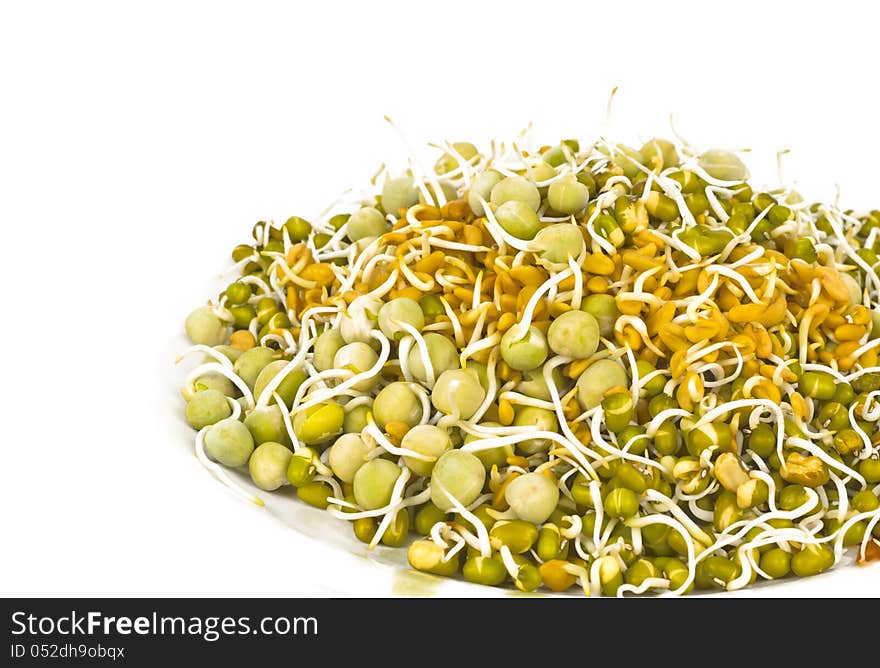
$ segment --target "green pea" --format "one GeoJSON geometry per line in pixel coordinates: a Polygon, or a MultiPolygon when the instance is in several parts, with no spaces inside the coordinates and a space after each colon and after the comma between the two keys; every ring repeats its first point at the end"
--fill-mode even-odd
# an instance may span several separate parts
{"type": "Polygon", "coordinates": [[[440,509],[446,511],[453,509],[453,504],[448,495],[454,497],[461,505],[466,506],[473,502],[481,493],[486,477],[486,472],[481,462],[471,453],[460,450],[450,450],[441,455],[435,464],[431,474],[431,500],[440,509]]]}
{"type": "MultiPolygon", "coordinates": [[[[543,374],[543,368],[539,368],[522,372],[522,379],[515,387],[516,391],[527,396],[547,401],[551,401],[551,394],[546,380],[543,374]]],[[[555,387],[560,393],[564,393],[566,386],[566,380],[558,367],[553,370],[551,377],[555,387]]]]}
{"type": "Polygon", "coordinates": [[[854,495],[851,500],[852,507],[858,512],[870,512],[876,510],[880,505],[880,500],[874,492],[869,489],[865,489],[854,495]]]}
{"type": "MultiPolygon", "coordinates": [[[[489,514],[490,506],[486,504],[482,504],[470,511],[489,532],[495,524],[495,518],[489,514]]],[[[458,520],[472,526],[474,530],[476,530],[476,526],[468,520],[460,516],[458,520]]]]}
{"type": "Polygon", "coordinates": [[[679,451],[682,443],[680,433],[672,421],[668,420],[661,423],[656,432],[653,440],[655,448],[660,455],[674,455],[679,451]]]}
{"type": "Polygon", "coordinates": [[[225,395],[218,390],[206,389],[194,394],[187,404],[185,412],[186,419],[190,426],[197,430],[216,423],[232,415],[232,409],[225,395]]]}
{"type": "Polygon", "coordinates": [[[255,250],[252,246],[244,245],[237,245],[233,250],[231,255],[233,262],[240,262],[247,258],[251,257],[254,254],[255,250]]]}
{"type": "Polygon", "coordinates": [[[455,554],[453,558],[444,561],[445,553],[444,549],[430,540],[415,540],[408,549],[408,560],[411,566],[417,570],[444,576],[452,576],[457,572],[460,564],[460,553],[455,554]]]}
{"type": "Polygon", "coordinates": [[[193,382],[193,386],[191,390],[185,387],[182,391],[182,395],[188,402],[196,393],[209,389],[219,391],[225,396],[234,398],[238,394],[238,390],[229,378],[218,372],[210,372],[198,377],[193,382]]]}
{"type": "Polygon", "coordinates": [[[307,239],[312,229],[311,223],[302,218],[297,216],[293,216],[288,219],[284,225],[284,227],[287,231],[291,241],[296,242],[303,241],[307,239]]]}
{"type": "Polygon", "coordinates": [[[547,200],[552,209],[562,214],[575,215],[583,211],[589,199],[589,189],[577,180],[574,175],[568,175],[554,181],[548,188],[547,200]]]}
{"type": "Polygon", "coordinates": [[[419,299],[419,303],[426,320],[432,321],[438,316],[446,314],[442,301],[436,295],[428,294],[419,299]]]}
{"type": "Polygon", "coordinates": [[[352,525],[355,536],[362,542],[368,544],[372,542],[378,527],[378,525],[374,518],[366,517],[368,518],[361,518],[352,522],[352,525]]]}
{"type": "Polygon", "coordinates": [[[568,223],[557,223],[542,227],[535,236],[530,247],[536,253],[543,259],[554,264],[568,263],[569,258],[578,258],[585,249],[584,237],[579,227],[568,223]]]}
{"type": "Polygon", "coordinates": [[[640,472],[631,464],[627,462],[621,462],[616,469],[615,477],[619,479],[622,485],[626,488],[638,494],[642,494],[649,487],[644,475],[640,472]]]}
{"type": "Polygon", "coordinates": [[[798,386],[801,392],[810,397],[824,401],[833,399],[836,389],[834,378],[829,374],[822,372],[809,371],[803,373],[798,382],[798,386]]]}
{"type": "Polygon", "coordinates": [[[542,580],[539,569],[533,563],[521,563],[516,577],[514,583],[518,590],[525,592],[531,592],[537,589],[542,584],[542,580]]]}
{"type": "Polygon", "coordinates": [[[762,554],[759,563],[760,568],[773,579],[779,579],[784,577],[791,572],[791,554],[780,548],[773,548],[762,554]]]}
{"type": "Polygon", "coordinates": [[[624,578],[626,583],[636,587],[641,586],[646,579],[660,577],[659,569],[647,558],[638,558],[629,567],[624,574],[624,578]]]}
{"type": "Polygon", "coordinates": [[[588,188],[588,189],[592,197],[596,192],[596,183],[590,170],[588,168],[577,173],[576,176],[577,180],[588,188]]]}
{"type": "Polygon", "coordinates": [[[651,216],[663,222],[670,222],[678,218],[680,214],[678,206],[674,200],[663,194],[658,192],[651,192],[644,201],[646,209],[651,216]]]}
{"type": "Polygon", "coordinates": [[[378,324],[384,335],[396,342],[408,333],[400,326],[401,322],[419,331],[424,327],[424,315],[418,302],[405,296],[391,300],[383,305],[378,312],[378,324]]]}
{"type": "Polygon", "coordinates": [[[254,449],[253,438],[245,425],[236,419],[227,418],[215,423],[208,428],[204,435],[204,445],[205,451],[211,459],[219,462],[225,466],[234,468],[245,465],[254,449]]]}
{"type": "Polygon", "coordinates": [[[792,257],[801,259],[811,264],[815,263],[818,258],[813,242],[807,238],[803,238],[795,241],[793,246],[792,257]]]}
{"type": "MultiPolygon", "coordinates": [[[[861,393],[868,393],[873,391],[880,390],[880,374],[876,373],[866,373],[854,379],[851,385],[854,391],[861,393]]],[[[875,317],[873,314],[872,319],[875,317]]]]}
{"type": "Polygon", "coordinates": [[[185,322],[185,332],[192,343],[211,346],[219,345],[225,342],[228,329],[227,324],[218,317],[211,306],[203,306],[191,312],[185,322]]]}
{"type": "Polygon", "coordinates": [[[761,457],[766,458],[775,452],[777,435],[773,429],[764,423],[759,423],[751,432],[747,440],[747,447],[761,457]]]}
{"type": "Polygon", "coordinates": [[[716,447],[722,451],[728,449],[732,441],[732,436],[729,427],[725,424],[709,423],[696,428],[692,428],[685,433],[685,443],[690,454],[695,456],[699,456],[706,449],[710,447],[716,447]]]}
{"type": "Polygon", "coordinates": [[[352,483],[357,472],[367,462],[367,456],[372,449],[357,433],[345,433],[337,438],[328,451],[328,463],[335,476],[344,483],[352,483]]]}
{"type": "Polygon", "coordinates": [[[291,322],[286,313],[278,312],[272,315],[259,331],[257,338],[260,340],[268,334],[275,330],[282,329],[287,329],[291,327],[291,322]]]}
{"type": "Polygon", "coordinates": [[[587,507],[593,507],[593,501],[588,482],[581,474],[579,474],[572,485],[571,490],[571,495],[575,502],[580,508],[587,507]]]}
{"type": "Polygon", "coordinates": [[[691,213],[695,216],[705,213],[709,210],[709,201],[707,196],[703,193],[698,192],[684,195],[685,204],[691,213]]]}
{"type": "Polygon", "coordinates": [[[261,346],[257,346],[244,352],[234,364],[233,370],[247,385],[249,388],[253,389],[258,377],[265,367],[277,359],[278,353],[270,348],[261,346]]]}
{"type": "Polygon", "coordinates": [[[562,549],[562,537],[558,527],[554,524],[548,523],[540,528],[536,547],[536,551],[539,558],[543,561],[548,561],[554,559],[565,559],[568,551],[567,546],[565,550],[562,549]]]}
{"type": "Polygon", "coordinates": [[[252,295],[252,290],[250,284],[239,282],[235,282],[227,286],[225,293],[227,306],[244,304],[252,295]]]}
{"type": "Polygon", "coordinates": [[[716,499],[713,511],[713,526],[717,532],[722,532],[728,527],[742,518],[742,512],[737,503],[737,497],[736,493],[727,491],[722,491],[716,499]]]}
{"type": "Polygon", "coordinates": [[[695,570],[695,585],[701,589],[723,588],[732,580],[738,576],[741,571],[740,567],[728,558],[719,556],[709,556],[698,563],[695,570]]]}
{"type": "Polygon", "coordinates": [[[652,418],[657,416],[665,410],[680,408],[676,402],[672,397],[664,394],[660,394],[650,399],[648,406],[648,411],[652,418]]]}
{"type": "Polygon", "coordinates": [[[624,581],[621,569],[616,559],[610,555],[601,557],[596,560],[598,564],[598,575],[602,593],[606,596],[612,597],[617,595],[617,591],[624,581]]]}
{"type": "Polygon", "coordinates": [[[599,323],[591,314],[584,311],[573,310],[563,313],[553,320],[548,328],[547,339],[550,348],[556,354],[579,359],[587,358],[597,351],[599,338],[599,323]]]}
{"type": "Polygon", "coordinates": [[[402,422],[412,427],[419,423],[422,416],[422,405],[415,393],[406,382],[398,381],[389,384],[378,393],[373,403],[372,414],[377,425],[382,429],[390,422],[402,422]]]}
{"type": "Polygon", "coordinates": [[[262,443],[253,451],[248,462],[249,470],[253,482],[261,489],[268,491],[276,490],[287,482],[286,473],[292,454],[288,448],[279,443],[270,441],[262,443]]]}
{"type": "Polygon", "coordinates": [[[279,239],[273,239],[264,245],[263,250],[266,252],[278,253],[283,252],[284,249],[282,241],[279,239]]]}
{"type": "Polygon", "coordinates": [[[442,180],[436,183],[425,183],[425,190],[427,190],[427,198],[423,191],[419,189],[419,203],[434,206],[440,206],[440,200],[439,193],[443,193],[443,198],[448,202],[458,199],[458,192],[456,187],[450,181],[442,180]]]}
{"type": "Polygon", "coordinates": [[[648,438],[642,438],[646,431],[645,427],[638,425],[628,425],[621,430],[617,435],[618,445],[629,452],[636,455],[642,455],[646,450],[649,442],[648,438]]]}
{"type": "Polygon", "coordinates": [[[673,552],[681,556],[686,557],[688,554],[688,549],[686,541],[679,532],[673,530],[667,535],[666,542],[673,552]]]}
{"type": "Polygon", "coordinates": [[[361,404],[352,408],[346,410],[345,416],[343,422],[343,432],[346,433],[360,434],[367,425],[370,412],[370,405],[361,404]]]}
{"type": "Polygon", "coordinates": [[[541,223],[535,210],[527,203],[517,200],[509,200],[500,205],[494,212],[495,217],[500,226],[507,232],[515,237],[525,240],[530,240],[534,238],[541,228],[541,223]]]}
{"type": "MultiPolygon", "coordinates": [[[[662,374],[658,374],[645,383],[641,386],[640,395],[649,398],[653,397],[663,391],[666,383],[666,379],[662,374]]],[[[639,374],[639,379],[644,379],[647,375],[656,371],[656,366],[645,360],[637,360],[636,366],[639,374]]]]}
{"type": "Polygon", "coordinates": [[[629,381],[626,372],[620,363],[611,359],[601,359],[591,364],[579,377],[576,385],[578,399],[582,407],[586,410],[593,408],[599,405],[607,391],[617,386],[628,387],[629,381]]]}
{"type": "Polygon", "coordinates": [[[538,189],[532,182],[522,177],[517,176],[504,178],[492,187],[489,201],[494,209],[509,201],[517,201],[522,202],[536,212],[540,206],[541,198],[538,189]]]}
{"type": "MultiPolygon", "coordinates": [[[[552,167],[557,167],[563,164],[567,161],[567,148],[563,148],[563,145],[559,145],[548,150],[542,156],[543,160],[552,167]]],[[[569,150],[568,155],[572,154],[569,150]]]]}
{"type": "Polygon", "coordinates": [[[793,554],[790,563],[792,572],[799,577],[806,577],[818,574],[830,568],[834,563],[834,553],[828,545],[824,544],[810,544],[805,546],[802,550],[793,554]]]}
{"type": "Polygon", "coordinates": [[[536,524],[540,524],[547,520],[556,508],[559,500],[559,490],[554,480],[542,473],[531,472],[519,476],[510,482],[505,489],[505,498],[511,509],[519,519],[536,524]]]}
{"type": "Polygon", "coordinates": [[[434,166],[434,170],[439,176],[453,171],[460,168],[459,157],[469,162],[472,158],[478,155],[478,150],[472,143],[466,142],[456,142],[451,145],[456,153],[444,153],[437,161],[434,166]]]}
{"type": "Polygon", "coordinates": [[[546,360],[548,352],[548,344],[543,332],[534,326],[530,326],[525,335],[516,327],[507,330],[502,337],[500,350],[502,358],[511,368],[521,371],[536,369],[546,360]]]}
{"type": "Polygon", "coordinates": [[[679,164],[679,157],[675,146],[667,140],[657,138],[653,138],[647,142],[641,147],[640,151],[646,166],[657,172],[679,164]]]}
{"type": "Polygon", "coordinates": [[[314,445],[326,442],[342,432],[342,426],[344,418],[344,409],[338,404],[332,401],[317,404],[298,412],[293,416],[292,425],[295,434],[300,441],[308,445],[314,445]]]}
{"type": "Polygon", "coordinates": [[[670,527],[667,525],[658,523],[644,526],[641,530],[644,544],[650,547],[666,542],[668,534],[670,533],[670,527]]]}
{"type": "MultiPolygon", "coordinates": [[[[356,341],[339,347],[333,359],[333,367],[350,371],[356,375],[370,370],[378,361],[378,355],[368,344],[361,341],[356,341]]],[[[351,389],[361,392],[368,392],[378,383],[379,377],[375,376],[365,378],[353,384],[351,389]]]]}
{"type": "MultiPolygon", "coordinates": [[[[428,358],[434,373],[435,379],[445,371],[459,368],[459,355],[458,350],[453,341],[446,336],[438,333],[430,332],[423,336],[428,353],[428,358]]],[[[409,371],[420,382],[426,383],[428,379],[421,349],[418,345],[413,345],[407,358],[409,371]]]]}
{"type": "Polygon", "coordinates": [[[624,145],[620,145],[615,148],[615,153],[612,158],[612,164],[621,169],[626,177],[632,179],[641,172],[639,165],[644,162],[644,158],[639,151],[630,147],[624,145]]]}
{"type": "MultiPolygon", "coordinates": [[[[472,452],[483,464],[487,471],[491,470],[492,466],[504,467],[507,463],[507,458],[514,455],[514,446],[509,444],[493,448],[473,451],[472,452]]],[[[481,438],[468,433],[463,440],[465,445],[481,438]]],[[[498,427],[502,425],[491,422],[483,422],[480,426],[489,427],[498,427]]]]}
{"type": "Polygon", "coordinates": [[[476,216],[485,216],[485,211],[479,199],[489,202],[491,193],[496,185],[500,183],[505,177],[497,171],[489,169],[480,173],[475,179],[468,194],[467,200],[471,209],[476,216]]]}
{"type": "Polygon", "coordinates": [[[859,520],[849,526],[843,538],[843,545],[846,547],[850,547],[860,545],[865,535],[867,527],[865,521],[859,520]]]}
{"type": "Polygon", "coordinates": [[[624,428],[628,426],[634,415],[634,405],[630,393],[621,391],[606,396],[601,402],[604,412],[606,427],[612,432],[616,434],[620,433],[624,428]]]}
{"type": "Polygon", "coordinates": [[[791,209],[782,205],[773,205],[767,215],[767,217],[773,226],[778,226],[790,220],[793,216],[791,209]]]}
{"type": "Polygon", "coordinates": [[[637,494],[633,491],[624,487],[620,487],[609,492],[605,497],[603,501],[605,510],[610,516],[621,519],[627,519],[634,516],[638,512],[639,506],[639,499],[637,494]]]}
{"type": "Polygon", "coordinates": [[[382,543],[390,547],[403,547],[406,543],[410,526],[410,517],[407,509],[402,507],[395,515],[393,519],[386,529],[381,538],[382,543]]]}
{"type": "MultiPolygon", "coordinates": [[[[291,406],[298,390],[307,377],[306,373],[301,369],[296,368],[289,372],[275,390],[287,406],[291,406]]],[[[288,360],[276,360],[266,365],[261,371],[254,382],[253,391],[255,399],[259,400],[265,388],[277,375],[280,371],[288,365],[288,360]]]]}
{"type": "MultiPolygon", "coordinates": [[[[415,426],[406,433],[401,442],[401,447],[425,455],[437,458],[452,447],[447,430],[430,424],[415,426]]],[[[430,476],[436,460],[432,461],[420,460],[410,456],[403,456],[404,462],[411,471],[421,476],[430,476]]]]}
{"type": "Polygon", "coordinates": [[[328,497],[332,496],[332,489],[328,484],[319,481],[307,483],[298,487],[296,492],[298,497],[307,504],[322,509],[326,509],[329,504],[328,497]]]}
{"type": "Polygon", "coordinates": [[[479,380],[478,373],[469,367],[465,369],[447,370],[440,374],[431,393],[431,401],[433,406],[444,413],[451,415],[458,414],[463,419],[467,419],[474,415],[484,400],[486,392],[479,380]]]}
{"type": "Polygon", "coordinates": [[[599,326],[600,335],[604,338],[608,338],[613,335],[615,323],[620,314],[615,300],[613,296],[606,294],[593,294],[586,297],[581,303],[581,310],[587,312],[595,318],[599,326]]]}
{"type": "Polygon", "coordinates": [[[415,516],[414,523],[414,527],[417,532],[422,535],[428,535],[433,527],[436,523],[446,521],[446,513],[438,508],[432,502],[428,502],[418,510],[415,516]]]}
{"type": "Polygon", "coordinates": [[[279,306],[275,299],[271,297],[263,297],[258,301],[256,306],[258,322],[260,326],[265,326],[273,316],[279,312],[279,306]]]}
{"type": "Polygon", "coordinates": [[[312,483],[316,470],[315,462],[318,458],[317,452],[311,448],[307,447],[302,447],[294,453],[288,465],[286,475],[288,482],[295,487],[299,487],[312,483]]]}
{"type": "Polygon", "coordinates": [[[289,443],[289,438],[281,411],[278,405],[273,405],[256,408],[245,418],[244,423],[253,437],[255,444],[259,445],[265,442],[279,442],[285,445],[289,443]]]}
{"type": "Polygon", "coordinates": [[[535,544],[538,538],[539,531],[534,524],[521,520],[500,520],[495,523],[490,531],[490,540],[495,548],[499,550],[501,545],[507,546],[513,554],[523,554],[529,551],[535,544]]]}
{"type": "Polygon", "coordinates": [[[336,354],[346,343],[338,329],[328,329],[317,337],[313,345],[313,364],[318,371],[324,371],[334,368],[334,359],[336,354]]]}
{"type": "Polygon", "coordinates": [[[476,556],[467,560],[464,565],[462,572],[465,579],[475,583],[493,586],[499,585],[505,581],[508,574],[505,567],[499,558],[494,556],[490,557],[476,556]]]}
{"type": "Polygon", "coordinates": [[[419,190],[414,184],[412,179],[408,177],[400,177],[386,180],[381,193],[381,199],[384,210],[398,217],[400,210],[408,209],[419,202],[419,190]]]}
{"type": "Polygon", "coordinates": [[[726,181],[742,181],[748,178],[748,170],[740,158],[732,152],[719,149],[711,149],[701,154],[698,159],[698,163],[703,170],[714,178],[726,181]]]}
{"type": "Polygon", "coordinates": [[[600,214],[595,219],[593,224],[596,232],[610,243],[616,248],[622,247],[626,240],[626,236],[614,218],[606,214],[600,214]]]}
{"type": "Polygon", "coordinates": [[[859,473],[864,477],[867,482],[871,484],[880,482],[880,460],[876,459],[865,459],[860,462],[859,467],[859,473]]]}
{"type": "MultiPolygon", "coordinates": [[[[529,406],[525,406],[517,410],[512,426],[519,427],[529,426],[538,431],[556,432],[558,428],[558,420],[554,412],[543,408],[529,406]]],[[[548,450],[551,444],[551,440],[544,438],[529,438],[517,443],[517,449],[527,456],[540,452],[548,450]]]]}
{"type": "Polygon", "coordinates": [[[351,242],[355,242],[365,238],[370,238],[379,236],[387,231],[389,226],[385,218],[381,212],[375,208],[371,207],[363,207],[351,215],[347,222],[346,235],[351,242]]]}
{"type": "Polygon", "coordinates": [[[233,325],[236,330],[248,329],[252,320],[256,317],[256,311],[254,307],[249,304],[242,304],[244,305],[233,306],[228,309],[233,318],[233,325]]]}
{"type": "Polygon", "coordinates": [[[394,486],[401,473],[401,469],[393,462],[380,458],[375,458],[363,464],[356,472],[353,479],[353,491],[357,504],[367,510],[373,510],[384,507],[390,503],[394,486]]]}
{"type": "Polygon", "coordinates": [[[817,422],[822,427],[837,432],[847,427],[849,423],[849,418],[848,411],[844,405],[835,401],[831,401],[824,404],[817,415],[817,422]]]}

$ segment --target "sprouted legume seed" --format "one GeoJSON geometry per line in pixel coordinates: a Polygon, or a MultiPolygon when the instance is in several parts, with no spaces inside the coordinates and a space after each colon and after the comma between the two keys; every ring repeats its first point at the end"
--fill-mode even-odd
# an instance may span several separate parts
{"type": "Polygon", "coordinates": [[[372,190],[353,201],[338,203],[311,222],[295,215],[281,225],[258,222],[251,243],[233,250],[235,278],[214,303],[199,307],[185,321],[193,352],[205,357],[182,389],[200,460],[239,496],[262,503],[227,476],[222,466],[247,467],[257,487],[269,491],[291,483],[302,500],[352,524],[356,537],[370,545],[402,546],[409,531],[422,535],[408,549],[409,562],[417,569],[486,584],[615,595],[741,588],[757,580],[812,575],[831,568],[852,545],[862,563],[880,556],[880,275],[880,211],[858,214],[831,204],[809,203],[790,189],[757,191],[737,154],[715,149],[700,154],[688,145],[654,138],[638,150],[602,141],[584,147],[570,139],[530,154],[519,143],[496,145],[485,155],[470,143],[447,143],[431,174],[414,161],[409,173],[374,177],[372,190]]]}

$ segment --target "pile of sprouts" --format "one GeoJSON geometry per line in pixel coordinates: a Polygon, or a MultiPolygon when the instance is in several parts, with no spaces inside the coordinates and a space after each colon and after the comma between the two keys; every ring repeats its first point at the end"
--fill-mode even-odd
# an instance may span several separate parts
{"type": "Polygon", "coordinates": [[[585,595],[682,594],[697,589],[740,589],[758,580],[815,575],[844,560],[850,546],[860,564],[880,558],[880,365],[879,211],[860,214],[829,204],[807,202],[792,189],[752,190],[745,165],[733,151],[698,151],[683,141],[651,140],[638,149],[600,139],[588,144],[572,140],[530,151],[521,139],[480,150],[470,143],[443,143],[433,169],[412,158],[406,173],[378,172],[366,193],[349,194],[311,221],[296,216],[279,225],[259,221],[251,242],[233,250],[235,279],[214,301],[190,314],[185,328],[203,362],[187,374],[183,390],[200,460],[239,497],[263,504],[228,475],[226,468],[244,468],[262,491],[295,488],[298,498],[344,521],[367,546],[405,547],[413,569],[524,591],[581,589],[585,595]]]}

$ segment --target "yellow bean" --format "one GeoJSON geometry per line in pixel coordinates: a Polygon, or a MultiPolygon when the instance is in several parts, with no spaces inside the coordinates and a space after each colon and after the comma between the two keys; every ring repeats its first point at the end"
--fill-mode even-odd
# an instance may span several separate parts
{"type": "Polygon", "coordinates": [[[614,273],[615,265],[612,259],[601,253],[594,253],[586,256],[582,267],[588,272],[602,276],[608,276],[614,273]]]}
{"type": "Polygon", "coordinates": [[[866,334],[865,326],[853,324],[845,324],[837,327],[834,331],[835,338],[839,341],[843,342],[848,341],[858,341],[866,334]]]}

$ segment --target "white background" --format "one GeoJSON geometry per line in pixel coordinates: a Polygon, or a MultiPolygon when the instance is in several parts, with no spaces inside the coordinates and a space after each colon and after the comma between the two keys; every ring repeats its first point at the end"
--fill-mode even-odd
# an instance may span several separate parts
{"type": "MultiPolygon", "coordinates": [[[[537,141],[608,132],[632,145],[668,129],[668,114],[674,111],[677,130],[700,147],[750,148],[753,175],[776,185],[775,151],[790,148],[784,171],[810,197],[833,198],[837,182],[845,205],[878,208],[878,21],[872,3],[498,2],[317,2],[304,3],[62,2],[4,3],[0,15],[0,241],[2,275],[0,481],[0,595],[306,595],[359,592],[347,562],[330,549],[227,496],[193,458],[170,363],[183,345],[180,326],[189,310],[205,300],[233,245],[247,239],[254,221],[312,215],[349,185],[360,185],[382,161],[400,164],[406,155],[382,116],[389,114],[415,142],[506,138],[533,120],[537,141]],[[619,85],[610,128],[603,124],[608,94],[619,85]]],[[[878,574],[818,579],[797,593],[840,595],[877,592],[878,574]]]]}

